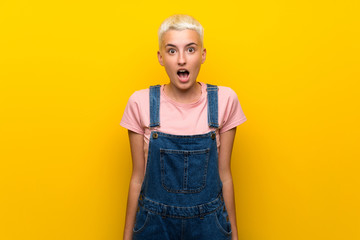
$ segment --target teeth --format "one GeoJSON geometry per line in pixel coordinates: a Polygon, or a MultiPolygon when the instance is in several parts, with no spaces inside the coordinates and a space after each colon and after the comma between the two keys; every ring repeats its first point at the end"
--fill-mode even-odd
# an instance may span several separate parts
{"type": "Polygon", "coordinates": [[[186,70],[179,70],[179,72],[186,72],[186,70]]]}

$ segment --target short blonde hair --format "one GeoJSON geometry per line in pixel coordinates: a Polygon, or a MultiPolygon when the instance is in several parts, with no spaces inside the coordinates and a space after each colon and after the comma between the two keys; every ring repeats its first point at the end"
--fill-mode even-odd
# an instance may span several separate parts
{"type": "Polygon", "coordinates": [[[160,26],[158,31],[159,49],[161,49],[162,40],[163,34],[167,32],[169,30],[183,30],[187,29],[194,30],[199,34],[201,40],[202,48],[203,46],[203,40],[204,30],[202,26],[196,19],[191,16],[183,14],[177,14],[171,16],[164,20],[160,26]]]}

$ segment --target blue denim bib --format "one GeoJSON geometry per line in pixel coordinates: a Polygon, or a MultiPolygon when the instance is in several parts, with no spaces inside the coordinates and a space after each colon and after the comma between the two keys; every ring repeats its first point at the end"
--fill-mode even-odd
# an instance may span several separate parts
{"type": "MultiPolygon", "coordinates": [[[[198,240],[207,239],[230,239],[231,229],[222,194],[222,183],[220,179],[218,165],[218,156],[216,138],[216,134],[214,130],[205,134],[193,135],[176,135],[168,134],[158,131],[152,131],[150,137],[146,171],[138,202],[139,206],[137,212],[133,239],[194,239],[198,240]]],[[[208,117],[208,124],[210,128],[218,128],[218,87],[207,83],[208,117]]],[[[160,85],[150,86],[150,128],[160,126],[160,85]]]]}

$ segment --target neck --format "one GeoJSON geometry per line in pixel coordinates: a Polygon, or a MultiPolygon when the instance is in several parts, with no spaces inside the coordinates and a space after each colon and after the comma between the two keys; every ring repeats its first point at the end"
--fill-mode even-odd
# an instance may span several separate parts
{"type": "Polygon", "coordinates": [[[184,90],[179,89],[171,84],[166,84],[164,87],[164,91],[166,95],[175,101],[181,103],[192,103],[197,101],[201,96],[202,92],[202,88],[200,83],[196,82],[193,86],[188,89],[184,90]]]}

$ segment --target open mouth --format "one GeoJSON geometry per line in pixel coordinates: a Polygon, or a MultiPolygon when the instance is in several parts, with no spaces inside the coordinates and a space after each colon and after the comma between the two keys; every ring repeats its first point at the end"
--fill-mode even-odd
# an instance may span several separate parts
{"type": "Polygon", "coordinates": [[[185,69],[180,69],[182,70],[178,70],[177,72],[178,78],[179,76],[180,81],[187,81],[189,78],[189,71],[188,71],[185,69]]]}

